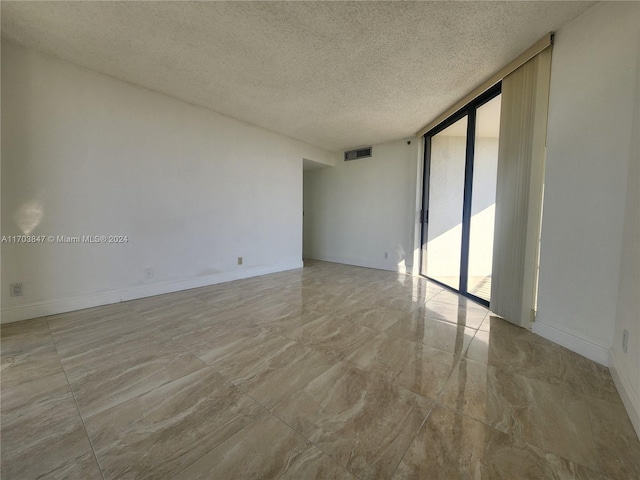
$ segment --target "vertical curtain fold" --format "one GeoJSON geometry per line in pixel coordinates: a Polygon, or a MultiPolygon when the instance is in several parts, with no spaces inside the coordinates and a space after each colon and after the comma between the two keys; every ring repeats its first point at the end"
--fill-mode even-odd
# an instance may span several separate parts
{"type": "Polygon", "coordinates": [[[540,228],[546,147],[546,132],[552,47],[548,47],[502,80],[502,99],[496,197],[496,206],[491,301],[491,310],[506,320],[527,328],[533,320],[536,294],[540,228]]]}

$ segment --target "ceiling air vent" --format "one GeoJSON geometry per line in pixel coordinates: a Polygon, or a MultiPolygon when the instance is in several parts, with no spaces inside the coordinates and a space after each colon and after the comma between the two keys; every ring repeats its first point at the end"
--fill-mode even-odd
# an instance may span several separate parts
{"type": "Polygon", "coordinates": [[[372,156],[372,147],[364,147],[366,148],[355,149],[357,150],[346,151],[344,155],[344,160],[347,161],[353,160],[370,157],[372,156]]]}

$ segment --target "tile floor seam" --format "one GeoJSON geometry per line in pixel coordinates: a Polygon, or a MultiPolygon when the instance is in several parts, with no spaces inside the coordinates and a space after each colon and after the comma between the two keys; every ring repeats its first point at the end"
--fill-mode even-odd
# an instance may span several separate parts
{"type": "MultiPolygon", "coordinates": [[[[272,409],[275,409],[285,399],[282,399],[278,402],[270,409],[263,404],[247,392],[238,386],[233,384],[237,388],[244,394],[250,398],[264,409],[266,412],[285,425],[302,438],[315,447],[330,459],[335,464],[347,471],[359,480],[362,478],[350,470],[346,466],[342,465],[335,461],[332,455],[331,455],[302,433],[293,427],[283,419],[276,414],[272,409]]],[[[307,384],[294,392],[291,396],[305,388],[309,382],[307,384]]],[[[235,432],[233,436],[234,436],[239,432],[235,432]]],[[[216,447],[208,452],[215,450],[216,447]]],[[[243,427],[240,431],[245,429],[243,427]]],[[[172,479],[176,477],[172,477],[172,479]]]]}
{"type": "MultiPolygon", "coordinates": [[[[486,422],[486,421],[475,418],[464,412],[458,411],[451,407],[438,401],[433,402],[439,406],[457,415],[464,417],[472,421],[477,422],[495,431],[508,436],[511,438],[515,438],[532,447],[536,448],[577,465],[600,474],[604,475],[603,471],[594,469],[594,468],[574,460],[572,460],[558,453],[551,450],[547,447],[535,444],[529,441],[522,435],[511,432],[505,432],[486,422]]],[[[598,463],[600,464],[599,452],[598,454],[598,463]]]]}
{"type": "Polygon", "coordinates": [[[309,439],[304,435],[300,432],[296,430],[290,425],[282,419],[276,415],[273,411],[269,411],[270,414],[279,421],[283,423],[294,432],[307,441],[316,448],[324,454],[333,464],[337,465],[356,479],[360,480],[363,478],[351,470],[344,465],[342,465],[335,460],[334,457],[327,452],[314,442],[309,439]]]}
{"type": "MultiPolygon", "coordinates": [[[[578,392],[576,392],[590,399],[609,403],[616,406],[617,407],[624,407],[626,412],[626,408],[623,402],[617,402],[602,398],[592,395],[588,393],[578,392]]],[[[640,437],[639,435],[639,439],[640,441],[640,437]]]]}
{"type": "MultiPolygon", "coordinates": [[[[231,383],[248,396],[265,408],[270,411],[266,406],[259,402],[247,391],[239,384],[238,384],[227,374],[215,367],[220,367],[225,363],[223,362],[218,365],[207,365],[226,380],[231,383]]],[[[338,361],[327,368],[299,388],[290,393],[289,395],[293,395],[304,389],[308,384],[312,382],[338,363],[341,361],[338,361]]],[[[323,353],[299,342],[295,340],[292,340],[286,337],[281,337],[300,346],[312,350],[317,353],[323,353]]],[[[277,401],[274,405],[274,407],[280,403],[284,398],[277,401]]],[[[247,347],[241,351],[245,351],[253,347],[247,347]]]]}
{"type": "Polygon", "coordinates": [[[397,471],[412,445],[431,415],[436,405],[435,399],[433,400],[429,411],[412,437],[410,442],[407,443],[407,446],[400,459],[394,469],[389,476],[388,480],[392,479],[397,471]]]}
{"type": "MultiPolygon", "coordinates": [[[[382,375],[374,372],[369,372],[356,365],[350,363],[344,360],[338,362],[346,363],[355,369],[360,371],[366,375],[371,375],[381,379],[386,382],[395,384],[394,386],[411,394],[419,396],[429,401],[430,405],[429,411],[412,436],[410,442],[407,442],[407,446],[399,462],[394,468],[393,472],[389,475],[388,479],[392,478],[402,459],[410,447],[413,441],[430,415],[436,402],[432,399],[412,391],[400,385],[394,383],[382,375]]],[[[273,410],[268,410],[273,416],[287,425],[287,426],[307,440],[331,458],[334,458],[328,453],[309,439],[301,432],[297,430],[276,414],[273,410]]],[[[334,461],[334,463],[339,465],[355,477],[361,480],[361,477],[346,466],[341,465],[334,461]]],[[[283,399],[271,407],[274,409],[282,403],[285,399],[283,399]]],[[[299,389],[291,395],[292,395],[305,389],[306,386],[299,389]]],[[[312,379],[307,385],[313,381],[312,379]]],[[[320,374],[317,378],[323,374],[320,374]]]]}
{"type": "MultiPolygon", "coordinates": [[[[593,426],[591,407],[590,406],[588,400],[585,400],[587,412],[587,416],[589,424],[589,429],[591,433],[592,437],[592,441],[594,442],[594,448],[595,446],[595,436],[593,426]]],[[[597,454],[597,458],[599,467],[599,472],[603,477],[607,474],[604,471],[604,463],[602,459],[600,449],[595,447],[597,454]]]]}
{"type": "Polygon", "coordinates": [[[430,400],[431,404],[428,412],[425,417],[420,424],[413,435],[412,434],[411,439],[407,444],[407,445],[394,468],[387,478],[387,480],[392,479],[403,460],[408,451],[411,447],[414,441],[427,421],[433,410],[435,405],[435,401],[430,400]]]}
{"type": "MultiPolygon", "coordinates": [[[[454,356],[454,357],[458,357],[462,358],[466,353],[474,337],[475,339],[475,331],[468,345],[459,353],[455,353],[448,350],[445,350],[436,346],[430,345],[419,341],[413,340],[397,335],[388,332],[385,330],[380,333],[385,333],[391,337],[400,339],[405,340],[419,344],[423,346],[437,350],[441,352],[447,353],[454,356]]],[[[393,327],[392,324],[387,330],[393,327]]],[[[468,326],[463,328],[469,328],[468,326]]]]}
{"type": "Polygon", "coordinates": [[[456,355],[455,358],[454,364],[452,367],[446,380],[443,384],[440,390],[437,395],[433,399],[434,403],[438,403],[439,405],[439,400],[452,377],[453,373],[460,364],[462,359],[462,355],[456,355]]]}
{"type": "MultiPolygon", "coordinates": [[[[449,354],[454,357],[454,362],[446,378],[437,394],[433,397],[426,396],[422,393],[416,392],[407,387],[395,382],[397,376],[392,377],[383,373],[368,370],[355,363],[348,357],[341,361],[345,362],[357,369],[372,375],[377,376],[393,384],[398,387],[420,396],[430,401],[435,403],[437,398],[439,398],[443,392],[455,370],[459,364],[462,358],[462,354],[452,354],[449,352],[415,342],[421,345],[436,349],[440,352],[449,354]]],[[[393,337],[397,339],[401,337],[393,337]]]]}
{"type": "Polygon", "coordinates": [[[70,392],[74,402],[75,407],[83,429],[92,452],[97,466],[102,477],[105,480],[104,472],[97,455],[92,441],[87,429],[85,422],[80,410],[76,397],[75,393],[68,378],[67,373],[62,362],[57,346],[55,343],[50,327],[48,320],[47,323],[47,327],[56,351],[56,354],[67,383],[70,392]]]}
{"type": "MultiPolygon", "coordinates": [[[[464,413],[456,411],[449,406],[438,403],[437,406],[450,412],[454,415],[466,418],[472,422],[479,423],[490,430],[499,434],[507,436],[511,440],[515,439],[521,442],[525,445],[531,448],[541,450],[545,455],[550,454],[558,458],[576,466],[585,469],[598,475],[604,480],[604,473],[594,468],[572,460],[547,448],[536,445],[528,441],[523,437],[502,431],[490,425],[483,421],[474,418],[464,413]]],[[[430,417],[435,409],[434,407],[429,414],[430,417]]],[[[573,479],[577,479],[579,477],[570,477],[573,479]]]]}
{"type": "MultiPolygon", "coordinates": [[[[362,477],[357,474],[346,467],[346,466],[336,462],[333,456],[327,452],[314,442],[305,436],[303,433],[296,429],[279,416],[272,410],[267,409],[272,416],[284,424],[294,432],[299,435],[307,441],[312,445],[317,448],[325,455],[330,458],[332,462],[339,466],[359,480],[361,480],[362,477]]],[[[280,405],[280,402],[273,406],[274,410],[276,406],[280,405]]]]}
{"type": "MultiPolygon", "coordinates": [[[[261,415],[270,414],[269,410],[245,392],[240,389],[235,385],[233,385],[237,388],[245,395],[250,398],[259,405],[264,411],[250,422],[246,425],[235,432],[230,436],[221,441],[220,443],[209,450],[205,451],[202,455],[199,456],[189,463],[183,468],[167,479],[172,480],[180,478],[179,475],[194,464],[210,453],[214,451],[227,441],[238,435],[246,429],[250,427],[259,420],[261,415]]],[[[229,381],[226,378],[225,381],[229,381]]]]}
{"type": "Polygon", "coordinates": [[[465,324],[464,325],[457,322],[453,322],[445,319],[423,315],[424,319],[432,321],[437,321],[442,323],[446,323],[452,325],[456,325],[456,327],[461,328],[466,328],[478,331],[481,325],[483,321],[484,323],[484,317],[483,319],[478,326],[479,327],[475,327],[469,326],[465,324]]]}
{"type": "MultiPolygon", "coordinates": [[[[47,321],[47,326],[49,327],[51,338],[52,336],[52,342],[58,351],[58,345],[65,339],[61,338],[65,336],[65,330],[55,332],[51,331],[49,324],[50,321],[47,321]]],[[[150,328],[147,326],[140,326],[129,331],[125,332],[118,335],[117,339],[130,335],[137,334],[147,328],[150,328]]],[[[136,312],[133,312],[142,317],[144,320],[148,320],[136,312]]],[[[94,308],[100,308],[99,306],[94,308]]],[[[71,356],[78,355],[76,354],[71,356]]]]}
{"type": "Polygon", "coordinates": [[[379,307],[386,308],[396,311],[397,311],[410,315],[413,313],[414,309],[411,309],[411,311],[407,311],[406,309],[399,308],[392,306],[378,304],[374,302],[364,302],[360,300],[353,300],[356,302],[366,307],[371,308],[379,307]]]}
{"type": "MultiPolygon", "coordinates": [[[[111,405],[107,408],[98,411],[86,416],[86,421],[97,415],[114,407],[122,405],[140,396],[155,390],[176,380],[178,380],[190,374],[208,367],[209,365],[193,353],[182,346],[178,344],[177,346],[185,352],[193,356],[203,364],[197,369],[175,378],[167,380],[144,392],[138,394],[121,402],[111,405]]],[[[61,357],[53,334],[51,334],[54,346],[59,360],[75,402],[84,425],[85,417],[79,407],[74,389],[68,377],[64,364],[61,357]]],[[[134,331],[126,333],[123,336],[136,333],[143,328],[141,328],[134,331]]],[[[156,332],[159,333],[169,341],[174,341],[169,337],[162,334],[162,332],[156,332]]]]}
{"type": "MultiPolygon", "coordinates": [[[[221,360],[212,364],[208,363],[189,348],[196,344],[195,343],[186,347],[189,353],[193,355],[201,361],[208,367],[212,369],[230,381],[231,381],[228,375],[225,374],[220,371],[220,367],[224,365],[226,362],[225,360],[221,360]]],[[[293,342],[299,345],[301,345],[307,348],[312,348],[307,346],[296,340],[287,337],[278,333],[270,332],[262,330],[270,335],[278,337],[287,340],[288,343],[293,342]]],[[[256,347],[258,345],[250,345],[235,352],[237,355],[248,350],[256,347]]]]}
{"type": "MultiPolygon", "coordinates": [[[[563,390],[564,391],[575,395],[587,397],[611,403],[615,405],[622,405],[622,403],[615,402],[592,395],[588,394],[577,388],[573,387],[562,381],[555,383],[549,381],[545,378],[541,378],[525,374],[521,372],[516,368],[512,366],[500,367],[473,358],[469,358],[465,355],[463,358],[467,361],[478,363],[508,374],[514,376],[543,383],[563,390]]],[[[471,344],[470,342],[466,350],[468,350],[471,344]]]]}
{"type": "MultiPolygon", "coordinates": [[[[108,408],[88,418],[89,419],[96,415],[103,413],[114,408],[121,407],[126,404],[135,400],[142,396],[150,393],[175,381],[178,381],[186,377],[202,370],[208,369],[212,371],[217,375],[222,375],[217,371],[208,365],[205,364],[205,366],[193,372],[190,372],[178,378],[172,380],[156,387],[148,391],[131,398],[121,403],[108,408]]],[[[226,378],[221,378],[226,382],[233,386],[235,388],[242,394],[250,398],[264,410],[269,411],[261,403],[256,401],[256,400],[226,378]]],[[[198,459],[214,450],[228,439],[225,439],[213,448],[198,458],[198,459]]],[[[241,431],[246,427],[244,427],[233,433],[231,437],[240,431],[241,431]]],[[[246,426],[253,424],[255,420],[253,420],[246,426]]],[[[174,475],[169,480],[176,478],[174,475]]],[[[108,480],[103,475],[104,480],[108,480]]],[[[179,471],[182,472],[184,468],[179,471]]]]}
{"type": "MultiPolygon", "coordinates": [[[[87,416],[85,420],[90,420],[94,417],[115,408],[121,407],[137,399],[142,396],[150,393],[169,384],[182,379],[194,373],[199,372],[206,369],[213,369],[205,363],[203,366],[196,370],[191,371],[185,374],[167,381],[148,390],[138,394],[119,403],[114,404],[105,409],[92,414],[87,416]]],[[[85,417],[81,415],[84,423],[85,417]]]]}

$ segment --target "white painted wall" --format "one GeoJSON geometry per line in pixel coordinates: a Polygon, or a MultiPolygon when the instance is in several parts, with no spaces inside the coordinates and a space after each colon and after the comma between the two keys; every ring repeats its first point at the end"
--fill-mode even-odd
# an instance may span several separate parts
{"type": "Polygon", "coordinates": [[[2,244],[2,322],[11,321],[187,288],[301,266],[302,246],[302,159],[331,164],[335,158],[328,152],[271,132],[2,41],[2,236],[19,235],[30,229],[31,235],[128,235],[128,244],[2,244]],[[23,282],[23,297],[9,297],[9,283],[23,282]],[[145,279],[146,268],[154,269],[154,278],[145,279]],[[245,257],[243,266],[237,266],[237,256],[245,257]]]}
{"type": "MultiPolygon", "coordinates": [[[[551,78],[544,212],[542,226],[538,312],[533,331],[607,365],[609,348],[621,340],[614,337],[624,230],[627,181],[632,142],[638,140],[638,131],[633,129],[632,119],[637,107],[635,92],[639,81],[637,65],[639,55],[638,34],[640,23],[640,4],[633,2],[604,2],[592,8],[556,33],[551,78]]],[[[635,375],[639,369],[637,363],[633,369],[635,375]]]]}
{"type": "MultiPolygon", "coordinates": [[[[635,84],[635,93],[633,101],[635,109],[631,126],[632,131],[627,179],[626,210],[624,222],[620,266],[619,286],[616,309],[616,316],[611,361],[614,377],[639,437],[640,437],[640,275],[640,105],[640,80],[635,84]],[[627,353],[622,348],[623,330],[629,333],[627,353]]],[[[636,75],[640,79],[640,57],[636,58],[636,75]]],[[[638,40],[638,50],[640,53],[640,34],[638,40]]]]}
{"type": "Polygon", "coordinates": [[[402,140],[373,146],[373,157],[345,162],[340,158],[335,167],[304,172],[304,257],[396,271],[411,271],[414,261],[414,235],[417,224],[416,205],[416,173],[421,155],[421,144],[419,140],[411,139],[411,145],[402,140]],[[386,251],[389,258],[383,258],[386,251]]]}

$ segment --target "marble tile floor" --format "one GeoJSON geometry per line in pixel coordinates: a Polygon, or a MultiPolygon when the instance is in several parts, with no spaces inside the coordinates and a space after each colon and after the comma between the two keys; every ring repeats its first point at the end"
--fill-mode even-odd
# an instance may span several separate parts
{"type": "Polygon", "coordinates": [[[484,308],[422,279],[383,271],[307,260],[302,269],[5,325],[1,329],[1,479],[305,479],[640,479],[640,445],[607,369],[493,315],[484,308]]]}

